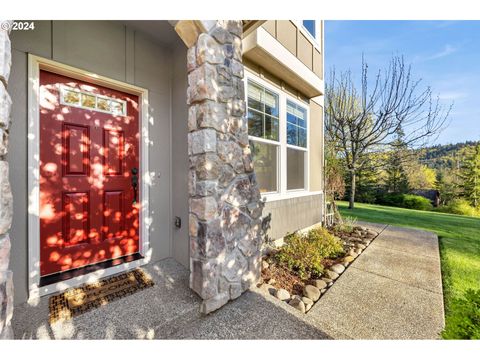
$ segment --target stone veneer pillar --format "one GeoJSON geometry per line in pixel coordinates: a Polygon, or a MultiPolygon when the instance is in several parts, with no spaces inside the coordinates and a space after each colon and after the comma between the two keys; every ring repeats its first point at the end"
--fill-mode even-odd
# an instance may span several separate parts
{"type": "MultiPolygon", "coordinates": [[[[13,312],[13,288],[12,271],[8,270],[10,250],[10,241],[8,233],[12,220],[12,196],[8,176],[7,149],[11,107],[11,100],[7,90],[8,81],[11,65],[11,45],[9,37],[9,31],[0,29],[0,339],[13,339],[13,334],[10,324],[13,312]]],[[[1,25],[7,24],[12,22],[3,21],[1,25]]]]}
{"type": "Polygon", "coordinates": [[[208,313],[221,307],[230,300],[238,297],[247,289],[258,282],[260,274],[261,218],[263,207],[255,176],[248,140],[248,132],[245,112],[244,71],[242,61],[242,21],[206,21],[196,40],[188,50],[187,60],[188,78],[187,100],[189,107],[188,123],[189,183],[189,213],[190,261],[190,286],[203,300],[201,312],[208,313]]]}

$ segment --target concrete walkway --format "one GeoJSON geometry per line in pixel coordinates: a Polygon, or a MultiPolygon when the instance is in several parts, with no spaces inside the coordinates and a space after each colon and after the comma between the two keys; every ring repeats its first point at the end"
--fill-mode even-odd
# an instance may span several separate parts
{"type": "Polygon", "coordinates": [[[316,339],[347,338],[368,339],[372,338],[404,339],[437,338],[443,326],[443,302],[437,237],[430,233],[384,226],[368,225],[382,232],[340,277],[333,286],[307,314],[303,314],[259,289],[253,289],[209,316],[203,316],[198,312],[200,300],[188,287],[188,271],[173,260],[165,260],[143,268],[154,278],[155,286],[76,317],[69,321],[51,326],[48,322],[48,296],[35,305],[22,304],[15,307],[13,321],[15,338],[22,339],[263,339],[316,339]]]}
{"type": "Polygon", "coordinates": [[[388,226],[381,226],[364,223],[365,227],[374,228],[381,233],[371,244],[354,262],[310,311],[314,324],[336,338],[371,339],[437,339],[444,325],[444,314],[438,238],[435,234],[424,231],[388,226]]]}

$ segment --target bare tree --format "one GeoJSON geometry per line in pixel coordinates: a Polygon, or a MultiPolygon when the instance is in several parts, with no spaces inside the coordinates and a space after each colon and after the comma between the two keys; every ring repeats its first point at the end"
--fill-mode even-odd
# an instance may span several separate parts
{"type": "Polygon", "coordinates": [[[333,143],[338,144],[338,151],[344,159],[350,178],[351,184],[349,192],[349,209],[354,207],[356,183],[356,174],[367,158],[366,154],[376,151],[382,151],[389,146],[394,146],[395,135],[401,129],[404,133],[403,142],[409,147],[414,148],[424,145],[437,136],[444,127],[452,106],[446,108],[440,104],[438,97],[434,98],[431,88],[419,89],[421,80],[412,80],[411,71],[411,66],[406,66],[403,57],[394,56],[391,60],[387,69],[378,72],[372,82],[368,80],[368,66],[362,57],[362,75],[360,83],[360,90],[357,90],[350,71],[344,72],[338,76],[333,69],[326,87],[325,100],[325,123],[327,136],[333,143]]]}

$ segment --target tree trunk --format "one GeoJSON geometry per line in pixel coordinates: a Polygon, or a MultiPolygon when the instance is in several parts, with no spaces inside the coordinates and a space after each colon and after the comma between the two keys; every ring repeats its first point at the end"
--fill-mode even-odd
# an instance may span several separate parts
{"type": "Polygon", "coordinates": [[[355,194],[356,186],[356,173],[353,169],[351,172],[351,185],[349,195],[349,209],[354,209],[355,194]]]}

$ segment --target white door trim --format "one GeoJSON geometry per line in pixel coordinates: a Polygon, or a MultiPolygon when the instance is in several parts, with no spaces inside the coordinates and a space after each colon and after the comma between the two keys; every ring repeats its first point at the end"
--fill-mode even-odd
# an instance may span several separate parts
{"type": "Polygon", "coordinates": [[[48,59],[29,54],[28,59],[28,123],[27,128],[28,136],[28,267],[29,301],[34,301],[41,296],[64,290],[64,289],[87,282],[91,282],[103,277],[115,274],[148,263],[151,257],[151,252],[149,238],[149,226],[151,222],[149,210],[149,195],[150,179],[148,155],[149,138],[148,131],[149,122],[148,109],[148,90],[137,86],[104,77],[89,71],[83,70],[48,59]],[[39,175],[40,147],[39,136],[40,132],[39,119],[39,78],[40,70],[45,70],[128,93],[139,97],[139,123],[140,169],[141,179],[139,197],[141,201],[140,224],[140,253],[144,258],[139,260],[96,271],[85,275],[72,278],[68,280],[46,286],[40,287],[40,239],[39,198],[40,192],[39,175]]]}

